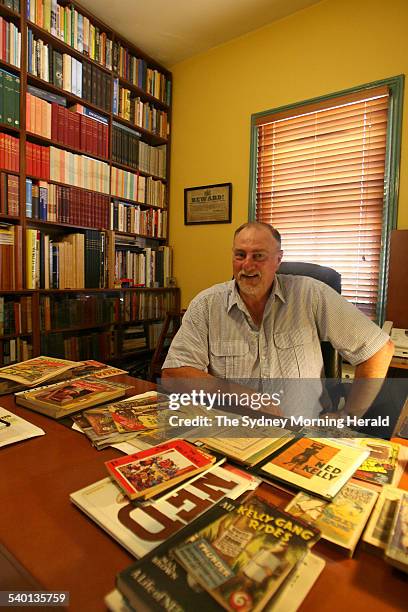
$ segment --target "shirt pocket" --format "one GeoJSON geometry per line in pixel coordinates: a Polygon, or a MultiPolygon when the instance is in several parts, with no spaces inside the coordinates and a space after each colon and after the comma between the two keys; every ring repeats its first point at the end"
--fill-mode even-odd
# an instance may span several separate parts
{"type": "Polygon", "coordinates": [[[243,341],[221,341],[212,342],[210,350],[211,355],[210,364],[211,374],[224,378],[243,378],[248,377],[248,371],[250,368],[249,359],[249,346],[247,342],[243,341]]]}
{"type": "Polygon", "coordinates": [[[282,375],[283,378],[311,377],[315,375],[315,355],[313,341],[313,330],[301,327],[289,332],[278,332],[274,333],[274,341],[282,375]]]}

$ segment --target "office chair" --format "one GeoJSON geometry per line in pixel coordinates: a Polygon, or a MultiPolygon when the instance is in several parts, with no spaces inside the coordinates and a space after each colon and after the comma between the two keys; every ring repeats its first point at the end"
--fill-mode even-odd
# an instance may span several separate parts
{"type": "MultiPolygon", "coordinates": [[[[282,262],[278,270],[278,274],[285,274],[305,276],[314,278],[326,284],[341,294],[341,275],[334,269],[316,264],[304,262],[282,262]]],[[[333,378],[342,379],[341,357],[336,349],[327,341],[323,341],[321,344],[325,373],[326,378],[333,378]]]]}
{"type": "Polygon", "coordinates": [[[185,310],[173,311],[166,313],[166,317],[164,321],[162,330],[152,357],[148,373],[148,381],[157,382],[157,379],[161,377],[161,370],[169,347],[173,338],[180,327],[183,315],[185,310]]]}

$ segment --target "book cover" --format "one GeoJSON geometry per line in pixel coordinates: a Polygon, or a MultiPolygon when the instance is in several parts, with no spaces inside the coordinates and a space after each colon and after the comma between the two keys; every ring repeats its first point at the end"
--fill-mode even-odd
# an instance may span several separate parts
{"type": "Polygon", "coordinates": [[[6,409],[0,406],[0,447],[4,446],[27,439],[38,436],[45,435],[45,432],[40,428],[32,424],[31,423],[6,409]]]}
{"type": "Polygon", "coordinates": [[[131,386],[106,380],[100,380],[89,377],[82,377],[27,391],[17,393],[15,397],[17,403],[40,413],[45,414],[54,418],[60,418],[88,407],[108,402],[118,397],[125,395],[126,391],[131,386]]]}
{"type": "Polygon", "coordinates": [[[400,499],[405,494],[403,490],[386,484],[382,489],[378,499],[363,535],[363,540],[365,544],[380,551],[384,551],[388,542],[396,508],[400,499]]]}
{"type": "Polygon", "coordinates": [[[385,549],[385,558],[390,564],[407,573],[408,573],[408,493],[406,491],[398,501],[390,531],[389,540],[385,549]]]}
{"type": "Polygon", "coordinates": [[[351,557],[354,551],[359,539],[378,497],[377,492],[366,487],[348,482],[331,501],[323,500],[301,492],[286,506],[285,511],[296,517],[313,524],[321,531],[322,538],[348,550],[351,557]]]}
{"type": "Polygon", "coordinates": [[[131,499],[136,499],[142,497],[150,497],[210,467],[216,458],[204,452],[195,446],[183,440],[173,440],[166,443],[117,459],[105,462],[108,472],[118,483],[127,496],[131,499]]]}
{"type": "Polygon", "coordinates": [[[260,483],[258,479],[232,466],[212,466],[208,471],[184,483],[181,487],[171,491],[156,500],[150,500],[143,504],[134,505],[123,493],[118,485],[108,477],[70,494],[71,501],[138,559],[144,556],[200,516],[224,497],[235,499],[247,491],[254,489],[260,483]]]}
{"type": "Polygon", "coordinates": [[[32,386],[37,385],[79,365],[77,362],[43,356],[40,356],[35,358],[9,366],[0,369],[0,378],[4,378],[10,380],[21,383],[28,386],[32,386]]]}
{"type": "Polygon", "coordinates": [[[396,484],[395,480],[397,473],[399,445],[382,439],[359,438],[354,441],[360,446],[369,450],[370,454],[355,472],[354,477],[360,480],[382,486],[396,484]]]}
{"type": "Polygon", "coordinates": [[[235,460],[250,465],[254,465],[280,448],[294,438],[294,435],[288,430],[269,427],[263,433],[262,428],[257,428],[262,437],[252,438],[228,437],[228,432],[225,431],[226,438],[222,436],[224,432],[220,431],[216,438],[201,438],[201,441],[208,447],[222,453],[235,460]]]}
{"type": "Polygon", "coordinates": [[[184,568],[222,607],[231,612],[235,612],[238,608],[253,612],[260,612],[283,583],[290,573],[303,558],[319,537],[319,532],[315,527],[296,519],[265,500],[257,491],[244,502],[226,516],[219,518],[194,534],[183,544],[176,546],[173,550],[174,555],[184,568]]]}
{"type": "Polygon", "coordinates": [[[318,495],[327,499],[332,499],[349,479],[369,454],[368,450],[347,445],[331,439],[307,438],[300,438],[269,461],[262,465],[259,471],[262,477],[272,477],[285,482],[293,486],[318,495]]]}

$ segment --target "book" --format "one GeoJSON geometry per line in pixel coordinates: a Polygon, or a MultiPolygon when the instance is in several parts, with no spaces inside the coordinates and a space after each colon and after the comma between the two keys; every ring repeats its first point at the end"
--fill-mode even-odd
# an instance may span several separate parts
{"type": "Polygon", "coordinates": [[[44,386],[31,390],[19,392],[15,396],[16,403],[48,416],[58,419],[88,407],[108,402],[124,395],[131,386],[106,380],[100,380],[90,377],[82,377],[58,383],[52,385],[44,386]]]}
{"type": "Polygon", "coordinates": [[[27,439],[38,436],[45,435],[45,432],[40,428],[32,424],[31,423],[8,410],[0,406],[0,447],[4,446],[27,439]]]}
{"type": "Polygon", "coordinates": [[[386,485],[395,485],[398,474],[397,468],[400,445],[389,441],[375,438],[357,438],[353,441],[358,445],[369,450],[370,454],[355,472],[354,478],[381,486],[386,485]]]}
{"type": "Polygon", "coordinates": [[[29,386],[34,386],[42,383],[77,366],[78,362],[44,356],[40,356],[32,359],[9,366],[0,369],[0,378],[11,380],[29,386]]]}
{"type": "Polygon", "coordinates": [[[176,546],[173,550],[174,556],[195,581],[204,589],[225,609],[231,612],[235,612],[238,606],[242,609],[258,612],[263,610],[272,597],[319,537],[319,532],[315,527],[301,521],[270,504],[257,491],[244,502],[226,516],[217,519],[192,535],[182,544],[176,546]]]}
{"type": "Polygon", "coordinates": [[[208,594],[193,583],[182,566],[172,557],[171,550],[176,546],[198,530],[220,517],[224,517],[239,505],[238,501],[223,499],[195,520],[186,525],[179,531],[138,561],[119,573],[116,578],[116,586],[135,611],[146,612],[167,610],[176,610],[180,612],[191,612],[191,610],[205,610],[205,612],[219,612],[220,607],[208,594]]]}
{"type": "Polygon", "coordinates": [[[398,500],[393,520],[391,526],[389,539],[385,551],[384,555],[387,562],[408,574],[408,493],[404,492],[400,499],[398,500]]]}
{"type": "Polygon", "coordinates": [[[206,469],[215,461],[215,457],[202,451],[197,447],[183,440],[173,440],[154,447],[117,459],[105,462],[108,473],[114,478],[125,493],[130,499],[147,498],[157,494],[206,469]]]}
{"type": "Polygon", "coordinates": [[[378,499],[363,535],[363,540],[366,545],[381,552],[385,550],[390,534],[392,524],[398,502],[404,494],[403,490],[386,484],[381,491],[378,499]]]}
{"type": "Polygon", "coordinates": [[[252,490],[259,484],[259,479],[237,468],[228,465],[212,466],[208,471],[184,483],[182,488],[170,491],[156,500],[150,500],[144,504],[135,506],[122,492],[119,486],[108,477],[98,481],[71,494],[70,500],[133,555],[137,558],[142,557],[164,542],[168,538],[180,531],[184,526],[194,520],[226,496],[235,499],[247,491],[252,490]]]}
{"type": "Polygon", "coordinates": [[[285,482],[295,487],[328,499],[332,499],[344,485],[369,454],[368,450],[344,444],[332,439],[308,438],[299,438],[269,461],[262,465],[259,469],[260,476],[267,478],[271,477],[285,482]]]}
{"type": "Polygon", "coordinates": [[[255,465],[280,448],[294,438],[294,434],[287,430],[270,427],[265,429],[265,437],[251,438],[233,438],[223,437],[222,431],[219,432],[220,437],[212,438],[202,438],[200,439],[208,448],[213,449],[235,460],[247,465],[255,465]]]}
{"type": "Polygon", "coordinates": [[[348,482],[330,502],[300,491],[284,510],[296,517],[312,523],[321,531],[322,538],[348,550],[350,557],[353,553],[378,497],[378,492],[363,486],[348,482]]]}

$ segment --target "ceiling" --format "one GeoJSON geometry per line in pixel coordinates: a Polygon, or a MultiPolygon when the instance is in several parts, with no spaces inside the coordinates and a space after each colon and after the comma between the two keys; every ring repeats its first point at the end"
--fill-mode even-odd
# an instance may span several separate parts
{"type": "Polygon", "coordinates": [[[146,53],[169,68],[179,62],[221,44],[259,28],[265,25],[321,1],[319,0],[101,0],[81,0],[82,5],[146,53]]]}

